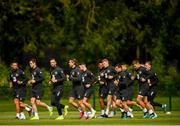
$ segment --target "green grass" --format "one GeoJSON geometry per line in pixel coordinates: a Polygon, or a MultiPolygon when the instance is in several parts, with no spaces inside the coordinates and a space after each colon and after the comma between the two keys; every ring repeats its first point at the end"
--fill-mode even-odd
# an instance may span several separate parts
{"type": "MultiPolygon", "coordinates": [[[[16,113],[15,112],[15,107],[12,100],[1,100],[0,103],[0,125],[139,125],[180,125],[180,111],[178,111],[180,106],[180,98],[177,97],[172,99],[172,110],[173,110],[171,115],[167,115],[162,112],[161,109],[157,109],[158,118],[156,119],[143,119],[142,116],[142,112],[140,111],[134,111],[134,117],[133,119],[125,120],[121,119],[120,116],[121,115],[119,111],[117,111],[117,115],[115,117],[106,119],[98,119],[98,118],[90,120],[79,120],[79,114],[71,105],[70,107],[70,111],[65,119],[61,121],[55,121],[54,119],[58,116],[57,113],[56,109],[54,110],[54,114],[51,118],[47,115],[50,114],[44,108],[40,107],[38,107],[39,112],[40,120],[36,121],[31,121],[26,113],[27,120],[17,120],[14,118],[16,113]]],[[[156,101],[164,103],[168,103],[168,98],[157,98],[156,101]]],[[[96,101],[96,105],[97,115],[99,114],[99,107],[97,99],[96,101]]],[[[67,104],[68,104],[68,100],[64,99],[66,100],[62,100],[62,103],[67,104]]],[[[47,103],[49,103],[49,100],[43,100],[47,103]]],[[[133,109],[136,110],[140,110],[134,107],[133,109]]],[[[29,100],[25,102],[29,103],[29,100]]]]}
{"type": "Polygon", "coordinates": [[[15,113],[13,112],[1,112],[0,119],[0,125],[180,125],[180,120],[179,122],[180,117],[180,113],[178,112],[173,111],[171,115],[167,115],[161,112],[158,112],[158,118],[156,119],[143,119],[142,116],[142,112],[134,112],[134,116],[136,116],[132,119],[124,120],[120,118],[120,113],[118,112],[116,116],[112,118],[102,119],[97,119],[99,118],[88,120],[78,120],[79,116],[78,112],[70,111],[67,116],[64,120],[59,121],[53,120],[57,117],[57,113],[55,111],[55,113],[51,118],[48,116],[48,112],[39,112],[40,120],[32,121],[28,119],[26,120],[18,120],[14,119],[15,115],[15,113]]]}

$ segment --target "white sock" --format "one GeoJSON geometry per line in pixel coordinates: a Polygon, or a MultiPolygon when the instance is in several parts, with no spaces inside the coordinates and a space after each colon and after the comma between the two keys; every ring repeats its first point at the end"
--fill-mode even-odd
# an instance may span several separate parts
{"type": "Polygon", "coordinates": [[[50,111],[52,107],[48,106],[48,110],[50,111]]]}
{"type": "Polygon", "coordinates": [[[131,116],[131,112],[127,112],[127,116],[131,116]]]}
{"type": "Polygon", "coordinates": [[[34,112],[34,116],[38,117],[38,112],[34,112]]]}
{"type": "Polygon", "coordinates": [[[20,113],[20,118],[22,119],[26,119],[26,118],[23,112],[20,113]]]}
{"type": "Polygon", "coordinates": [[[147,111],[146,107],[145,109],[144,107],[143,112],[146,113],[147,111]]]}
{"type": "Polygon", "coordinates": [[[120,111],[123,112],[125,112],[123,111],[125,110],[120,108],[120,111]]]}
{"type": "Polygon", "coordinates": [[[106,110],[105,114],[108,115],[109,113],[109,109],[106,109],[106,110]]]}
{"type": "Polygon", "coordinates": [[[104,115],[105,114],[105,110],[101,110],[101,115],[104,115]]]}
{"type": "Polygon", "coordinates": [[[149,114],[152,114],[153,112],[153,110],[149,110],[149,114]]]}
{"type": "Polygon", "coordinates": [[[30,111],[32,109],[28,107],[25,107],[26,112],[27,111],[30,111]]]}
{"type": "Polygon", "coordinates": [[[20,113],[16,113],[16,117],[20,118],[18,117],[20,117],[20,113]]]}
{"type": "Polygon", "coordinates": [[[91,112],[95,112],[96,111],[92,108],[91,107],[91,112]]]}

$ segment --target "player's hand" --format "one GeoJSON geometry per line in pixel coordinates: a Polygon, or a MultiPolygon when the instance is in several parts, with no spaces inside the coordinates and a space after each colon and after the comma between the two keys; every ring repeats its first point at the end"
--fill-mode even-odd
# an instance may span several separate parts
{"type": "Polygon", "coordinates": [[[147,80],[145,78],[141,78],[141,81],[144,82],[147,80]]]}
{"type": "Polygon", "coordinates": [[[109,79],[113,79],[113,76],[109,75],[108,78],[109,79]]]}
{"type": "Polygon", "coordinates": [[[19,85],[23,83],[23,82],[18,80],[17,82],[19,85]]]}
{"type": "Polygon", "coordinates": [[[105,83],[103,81],[99,81],[100,85],[104,85],[105,83]]]}
{"type": "Polygon", "coordinates": [[[135,78],[135,76],[131,76],[131,80],[134,80],[135,78]]]}
{"type": "Polygon", "coordinates": [[[85,87],[88,88],[92,85],[89,84],[86,84],[85,87]]]}
{"type": "Polygon", "coordinates": [[[51,81],[52,83],[56,83],[58,81],[56,79],[52,78],[51,81]]]}
{"type": "Polygon", "coordinates": [[[117,80],[115,80],[114,83],[117,87],[119,85],[119,81],[117,80]]]}
{"type": "Polygon", "coordinates": [[[66,80],[69,81],[70,79],[69,78],[71,77],[67,74],[66,76],[66,80]]]}
{"type": "Polygon", "coordinates": [[[52,83],[51,79],[48,83],[51,85],[52,83]]]}

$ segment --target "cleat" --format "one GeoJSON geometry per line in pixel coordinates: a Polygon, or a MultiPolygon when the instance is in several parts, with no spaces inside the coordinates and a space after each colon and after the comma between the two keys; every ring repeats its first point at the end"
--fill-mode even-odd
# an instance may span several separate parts
{"type": "Polygon", "coordinates": [[[126,116],[126,112],[122,112],[121,114],[121,118],[124,118],[126,116]]]}
{"type": "Polygon", "coordinates": [[[28,112],[29,117],[31,117],[32,113],[33,115],[32,109],[32,107],[28,112]]]}
{"type": "Polygon", "coordinates": [[[53,114],[53,107],[49,107],[49,116],[52,116],[53,114]]]}
{"type": "Polygon", "coordinates": [[[69,106],[66,105],[64,108],[64,115],[65,117],[68,113],[68,110],[69,106]]]}
{"type": "Polygon", "coordinates": [[[110,116],[110,118],[115,116],[115,112],[111,112],[108,116],[109,118],[110,116]]]}
{"type": "Polygon", "coordinates": [[[95,118],[96,114],[95,116],[96,112],[97,111],[93,111],[91,115],[90,113],[89,119],[95,118]]]}
{"type": "Polygon", "coordinates": [[[31,120],[39,120],[39,117],[37,116],[35,116],[30,119],[31,120]]]}
{"type": "Polygon", "coordinates": [[[79,119],[83,120],[86,120],[87,118],[88,117],[84,116],[79,119]]]}
{"type": "Polygon", "coordinates": [[[84,116],[84,112],[80,112],[80,119],[84,116]]]}
{"type": "Polygon", "coordinates": [[[157,114],[153,113],[149,115],[150,120],[151,119],[153,119],[157,118],[157,114]]]}
{"type": "Polygon", "coordinates": [[[108,115],[104,114],[105,115],[101,115],[103,116],[101,117],[108,118],[108,115]]]}
{"type": "Polygon", "coordinates": [[[163,103],[162,108],[164,112],[165,114],[167,110],[167,105],[165,103],[164,105],[163,103]]]}
{"type": "Polygon", "coordinates": [[[149,113],[147,112],[145,112],[143,118],[149,118],[149,113]]]}
{"type": "Polygon", "coordinates": [[[54,120],[64,120],[64,116],[62,115],[60,116],[59,116],[54,120]]]}

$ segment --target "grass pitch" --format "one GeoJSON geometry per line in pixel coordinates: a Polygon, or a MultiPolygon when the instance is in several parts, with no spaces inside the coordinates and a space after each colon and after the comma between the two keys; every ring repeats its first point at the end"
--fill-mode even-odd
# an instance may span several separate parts
{"type": "Polygon", "coordinates": [[[49,117],[49,113],[47,112],[39,112],[40,120],[29,120],[28,116],[26,113],[27,119],[25,120],[18,120],[14,118],[15,116],[15,112],[1,112],[0,117],[0,125],[180,125],[180,112],[174,111],[173,110],[172,114],[168,115],[158,111],[157,114],[158,114],[158,118],[154,119],[143,119],[142,116],[142,112],[140,111],[135,111],[134,114],[134,118],[132,119],[127,119],[125,120],[120,118],[120,111],[119,113],[118,111],[116,116],[112,118],[100,119],[97,118],[89,120],[80,120],[79,117],[79,113],[74,111],[70,111],[64,120],[59,121],[53,120],[58,116],[56,111],[55,111],[53,116],[51,117],[49,117]]]}

